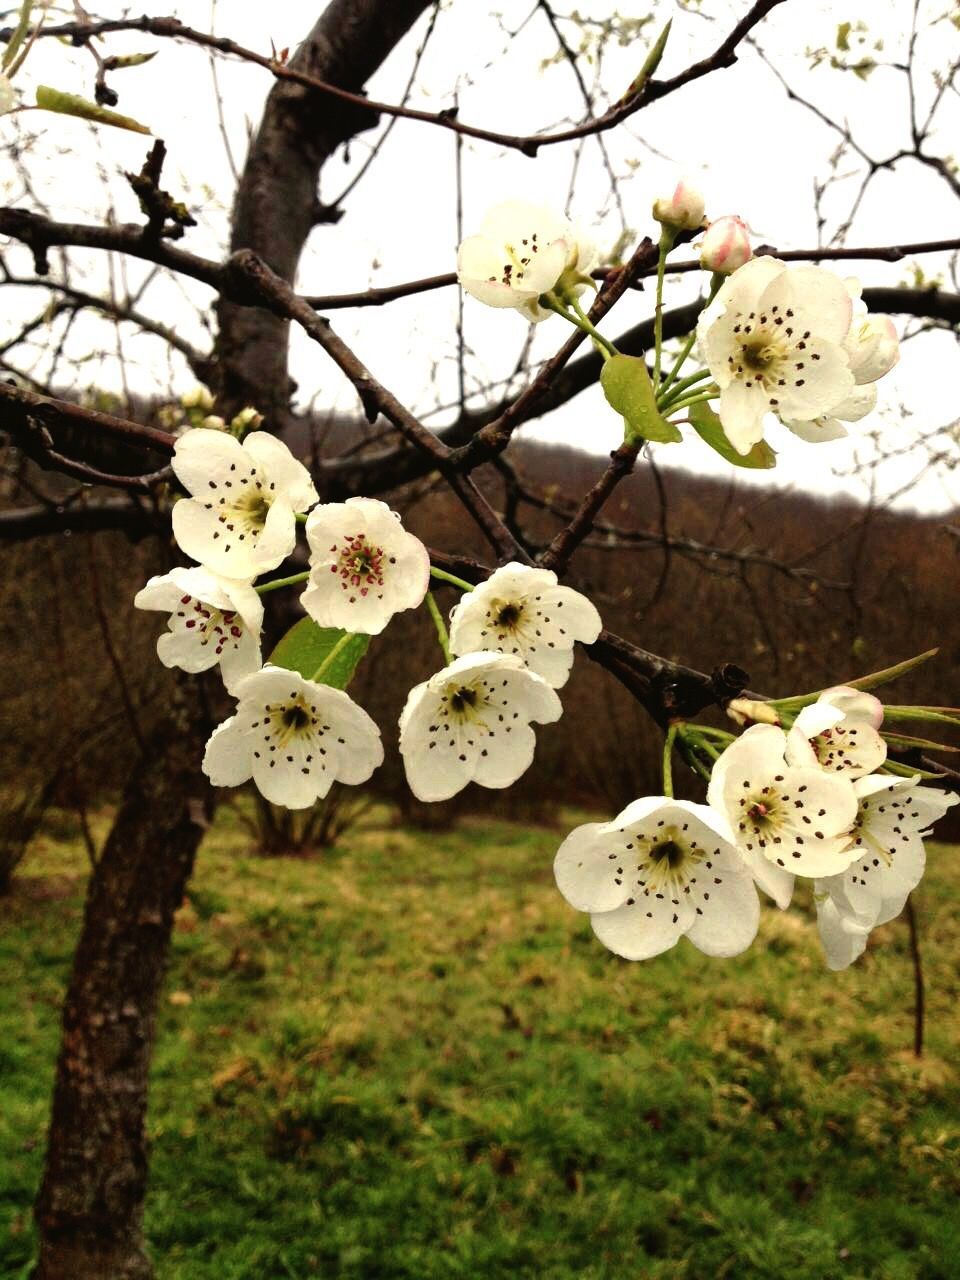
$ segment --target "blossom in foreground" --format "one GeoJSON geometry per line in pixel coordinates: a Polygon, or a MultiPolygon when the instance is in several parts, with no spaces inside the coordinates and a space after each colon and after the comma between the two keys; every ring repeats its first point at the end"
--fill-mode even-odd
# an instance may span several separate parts
{"type": "Polygon", "coordinates": [[[593,930],[603,944],[620,956],[635,960],[649,958],[673,947],[682,935],[708,956],[736,956],[751,944],[758,930],[759,899],[750,873],[731,842],[721,818],[707,806],[655,795],[635,801],[610,823],[581,825],[568,836],[555,856],[554,869],[558,887],[571,906],[590,913],[593,930]]]}
{"type": "Polygon", "coordinates": [[[832,933],[826,936],[820,927],[826,949],[829,935],[833,952],[843,955],[833,936],[840,927],[847,934],[869,930],[893,919],[901,913],[909,894],[921,880],[925,866],[924,837],[930,834],[930,829],[960,797],[905,778],[879,774],[857,779],[853,784],[859,806],[853,829],[854,859],[843,873],[818,881],[818,893],[827,895],[834,910],[824,914],[832,933]]]}
{"type": "Polygon", "coordinates": [[[679,230],[695,230],[701,226],[705,213],[705,201],[701,192],[685,180],[680,180],[670,193],[655,200],[652,209],[652,217],[661,223],[679,230]]]}
{"type": "Polygon", "coordinates": [[[883,718],[883,704],[872,695],[846,686],[823,692],[816,702],[801,710],[787,736],[787,762],[793,765],[816,766],[854,778],[873,773],[886,760],[887,746],[877,729],[883,718]]]}
{"type": "Polygon", "coordinates": [[[202,767],[215,786],[237,786],[251,778],[267,801],[293,809],[307,808],[326,795],[334,781],[352,784],[364,783],[383,761],[383,749],[377,725],[345,692],[307,679],[293,671],[269,665],[240,681],[235,690],[238,701],[237,713],[219,726],[208,741],[202,767]]]}
{"type": "Polygon", "coordinates": [[[280,440],[264,431],[250,433],[242,444],[228,432],[195,427],[177,439],[172,465],[176,477],[192,497],[175,502],[172,517],[174,535],[183,552],[215,572],[236,579],[248,579],[277,566],[292,552],[295,544],[295,513],[305,512],[318,498],[307,470],[280,440]]]}
{"type": "Polygon", "coordinates": [[[844,282],[831,272],[812,266],[790,268],[772,257],[753,258],[730,276],[697,324],[701,352],[720,389],[719,416],[730,442],[744,455],[762,438],[764,417],[773,412],[789,425],[811,421],[839,406],[856,385],[845,344],[850,328],[854,305],[844,282]]]}
{"type": "Polygon", "coordinates": [[[749,238],[749,229],[742,219],[732,214],[711,221],[700,243],[700,262],[704,269],[715,273],[730,274],[742,267],[753,256],[749,238]]]}
{"type": "Polygon", "coordinates": [[[429,554],[420,540],[403,529],[399,516],[381,501],[356,496],[342,503],[321,504],[312,510],[306,523],[311,575],[300,600],[305,610],[321,626],[378,635],[396,612],[416,607],[422,602],[429,586],[430,570],[429,554]]]}
{"type": "Polygon", "coordinates": [[[462,288],[476,299],[492,307],[517,309],[535,323],[548,317],[552,311],[539,305],[540,296],[562,286],[565,292],[578,296],[590,286],[589,273],[595,261],[595,249],[567,220],[550,208],[519,201],[507,201],[490,210],[482,223],[480,233],[464,240],[459,247],[457,273],[462,288]]]}
{"type": "Polygon", "coordinates": [[[462,655],[476,650],[497,651],[519,656],[529,668],[556,689],[566,684],[573,663],[575,642],[594,643],[603,627],[600,616],[594,605],[583,595],[558,583],[556,573],[512,562],[495,571],[486,581],[464,595],[451,613],[450,643],[453,654],[462,655]]]}
{"type": "Polygon", "coordinates": [[[546,681],[528,669],[518,656],[482,651],[461,656],[409,693],[400,721],[400,747],[409,786],[416,797],[426,802],[448,799],[471,781],[488,788],[505,788],[517,780],[534,760],[535,735],[529,723],[550,723],[559,719],[562,709],[559,697],[546,681]]]}
{"type": "Polygon", "coordinates": [[[843,775],[826,772],[818,766],[797,768],[786,763],[787,734],[775,725],[757,724],[748,729],[727,748],[714,765],[708,790],[708,803],[727,821],[737,846],[761,888],[784,909],[790,902],[795,874],[812,877],[828,876],[844,871],[855,855],[850,829],[857,815],[857,798],[851,781],[843,775]]]}
{"type": "Polygon", "coordinates": [[[164,575],[152,577],[133,599],[136,608],[169,612],[168,631],[158,638],[157,654],[166,667],[177,667],[191,673],[204,671],[219,663],[225,687],[232,692],[238,681],[260,668],[260,634],[263,616],[263,603],[250,583],[220,577],[201,567],[176,568],[164,575]]]}

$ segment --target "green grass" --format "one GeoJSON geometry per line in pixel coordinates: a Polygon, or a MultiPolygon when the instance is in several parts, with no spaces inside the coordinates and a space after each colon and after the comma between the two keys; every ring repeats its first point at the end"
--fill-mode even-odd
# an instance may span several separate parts
{"type": "MultiPolygon", "coordinates": [[[[929,988],[928,1057],[919,1065],[910,1055],[912,982],[905,923],[880,929],[864,962],[841,976],[823,969],[809,907],[765,911],[759,943],[742,959],[710,962],[684,943],[655,961],[633,966],[606,953],[552,887],[551,860],[560,835],[489,821],[434,836],[369,825],[319,861],[253,860],[234,816],[225,811],[205,843],[188,904],[180,914],[159,1030],[150,1117],[153,1163],[146,1224],[160,1280],[271,1280],[275,1277],[598,1280],[679,1277],[776,1277],[782,1279],[960,1277],[960,1130],[957,1118],[958,868],[954,849],[936,849],[919,899],[929,988]]],[[[47,837],[28,860],[0,928],[0,1276],[26,1276],[33,1248],[30,1206],[40,1172],[60,1000],[81,912],[83,857],[68,841],[47,837]]]]}

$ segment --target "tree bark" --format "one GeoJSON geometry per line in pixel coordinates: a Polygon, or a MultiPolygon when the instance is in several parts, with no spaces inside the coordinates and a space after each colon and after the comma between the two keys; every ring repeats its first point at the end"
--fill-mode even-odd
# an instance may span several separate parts
{"type": "MultiPolygon", "coordinates": [[[[33,1280],[149,1280],[153,1272],[141,1235],[148,1162],[145,1126],[148,1080],[159,995],[169,953],[172,926],[213,801],[198,764],[207,730],[196,683],[187,685],[132,774],[89,889],[83,926],[65,1004],[44,1178],[36,1207],[41,1252],[33,1280]]],[[[240,184],[234,212],[233,248],[251,247],[291,281],[316,214],[316,183],[321,164],[342,141],[375,122],[373,114],[282,83],[273,90],[240,184]]],[[[296,64],[350,89],[359,89],[431,0],[332,0],[295,58],[296,64]]],[[[265,313],[221,303],[218,388],[233,407],[251,403],[275,416],[274,430],[288,417],[287,326],[265,313]]]]}
{"type": "Polygon", "coordinates": [[[147,1172],[145,1121],[148,1079],[159,994],[167,963],[174,914],[181,902],[197,848],[212,811],[211,791],[198,765],[206,726],[196,685],[188,689],[181,682],[170,715],[149,740],[147,753],[135,766],[88,891],[83,926],[64,1009],[44,1179],[36,1207],[41,1249],[34,1280],[148,1280],[153,1271],[143,1246],[141,1223],[147,1172]]]}
{"type": "MultiPolygon", "coordinates": [[[[344,141],[377,123],[376,114],[286,81],[279,81],[270,92],[260,126],[244,167],[234,204],[231,249],[251,249],[292,285],[301,254],[311,229],[320,221],[336,221],[337,212],[318,209],[317,184],[322,165],[344,141]]],[[[432,0],[332,0],[292,59],[291,65],[336,86],[358,92],[432,0]]],[[[218,305],[219,329],[217,351],[220,400],[228,415],[249,403],[268,416],[272,431],[282,431],[289,419],[289,404],[293,388],[288,375],[289,324],[261,309],[245,308],[223,300],[218,305]]]]}

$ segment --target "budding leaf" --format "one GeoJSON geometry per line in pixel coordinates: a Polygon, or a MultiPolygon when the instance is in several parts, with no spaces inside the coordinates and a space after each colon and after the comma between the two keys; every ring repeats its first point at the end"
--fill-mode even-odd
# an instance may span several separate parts
{"type": "Polygon", "coordinates": [[[141,66],[152,60],[156,56],[157,50],[150,52],[126,55],[112,56],[105,59],[103,64],[105,72],[141,66]]]}
{"type": "Polygon", "coordinates": [[[776,464],[776,454],[764,440],[757,442],[746,455],[740,454],[728,440],[718,416],[706,402],[690,406],[687,411],[690,422],[700,437],[724,459],[736,466],[751,469],[772,469],[776,464]]]}
{"type": "Polygon", "coordinates": [[[9,70],[15,59],[20,48],[28,33],[30,24],[30,14],[34,0],[23,0],[17,25],[6,46],[0,65],[0,70],[5,72],[9,70]]]}
{"type": "Polygon", "coordinates": [[[36,104],[41,109],[86,119],[94,123],[108,125],[143,134],[150,135],[151,131],[148,127],[133,119],[86,100],[76,95],[45,86],[38,86],[36,93],[36,104]]]}
{"type": "Polygon", "coordinates": [[[618,105],[623,105],[631,101],[641,93],[658,68],[663,56],[672,25],[672,19],[670,19],[651,48],[639,73],[619,101],[618,105]]]}
{"type": "Polygon", "coordinates": [[[664,443],[682,441],[682,436],[678,428],[664,418],[657,409],[655,396],[645,361],[639,357],[617,354],[604,363],[600,378],[607,402],[625,419],[625,439],[630,441],[645,440],[664,443]]]}
{"type": "MultiPolygon", "coordinates": [[[[291,627],[277,644],[268,660],[272,664],[296,671],[308,679],[312,678],[333,648],[345,633],[338,628],[322,628],[310,618],[303,618],[291,627]]],[[[354,634],[323,674],[322,683],[338,689],[346,689],[369,645],[369,635],[354,634]]]]}

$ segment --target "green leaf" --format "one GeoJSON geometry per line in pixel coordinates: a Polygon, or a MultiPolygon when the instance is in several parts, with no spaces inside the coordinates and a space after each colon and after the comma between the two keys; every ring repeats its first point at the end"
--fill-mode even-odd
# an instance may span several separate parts
{"type": "Polygon", "coordinates": [[[642,358],[618,354],[604,362],[600,379],[607,401],[626,420],[625,438],[631,441],[646,440],[657,442],[677,442],[683,439],[678,428],[664,418],[657,409],[655,396],[645,362],[642,358]]]}
{"type": "Polygon", "coordinates": [[[908,673],[939,654],[939,648],[935,647],[921,653],[892,666],[880,670],[845,682],[848,686],[863,690],[869,690],[890,682],[908,673]]]}
{"type": "Polygon", "coordinates": [[[687,411],[690,422],[700,437],[724,459],[736,466],[752,469],[770,469],[776,466],[776,454],[765,441],[757,442],[746,455],[740,454],[728,440],[718,416],[706,402],[690,406],[687,411]]]}
{"type": "Polygon", "coordinates": [[[836,38],[836,46],[839,51],[844,52],[848,52],[850,48],[849,38],[852,24],[849,22],[838,23],[836,38]]]}
{"type": "MultiPolygon", "coordinates": [[[[322,628],[310,618],[303,618],[291,627],[277,644],[268,660],[272,664],[296,671],[308,679],[312,678],[333,648],[347,633],[337,628],[322,628]]],[[[324,673],[322,683],[338,689],[346,689],[369,645],[369,635],[354,634],[324,673]]]]}
{"type": "Polygon", "coordinates": [[[78,96],[46,86],[38,86],[36,93],[36,104],[41,109],[85,119],[94,123],[112,126],[151,136],[150,129],[134,119],[112,111],[78,96]]]}

